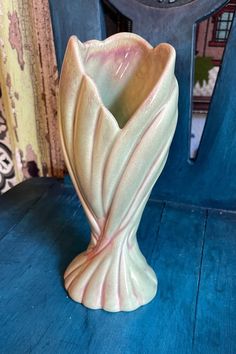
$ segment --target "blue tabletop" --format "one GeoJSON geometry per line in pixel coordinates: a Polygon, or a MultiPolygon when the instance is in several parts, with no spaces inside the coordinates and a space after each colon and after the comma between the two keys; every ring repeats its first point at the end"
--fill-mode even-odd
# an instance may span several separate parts
{"type": "Polygon", "coordinates": [[[85,353],[140,354],[209,353],[236,354],[236,218],[235,213],[197,208],[151,200],[147,204],[138,233],[138,239],[141,249],[158,276],[159,284],[157,296],[151,303],[133,312],[127,313],[110,313],[100,310],[90,310],[68,298],[63,286],[63,273],[69,262],[80,252],[86,248],[89,240],[89,228],[79,201],[73,188],[53,179],[40,178],[26,181],[9,191],[0,198],[0,261],[1,265],[0,282],[0,314],[1,322],[0,353],[85,353]]]}

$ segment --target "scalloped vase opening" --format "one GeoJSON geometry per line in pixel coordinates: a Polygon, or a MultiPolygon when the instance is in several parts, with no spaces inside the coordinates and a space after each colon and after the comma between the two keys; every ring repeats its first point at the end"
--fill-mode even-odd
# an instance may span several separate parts
{"type": "Polygon", "coordinates": [[[154,48],[138,35],[127,33],[119,33],[103,41],[92,40],[83,44],[75,37],[71,37],[68,44],[62,68],[59,91],[60,133],[67,167],[91,228],[91,241],[88,249],[74,259],[65,272],[65,286],[71,298],[91,309],[102,309],[113,312],[134,310],[152,300],[157,292],[157,281],[155,273],[147,263],[138,246],[136,234],[143,211],[151,191],[165,164],[177,122],[178,86],[174,73],[175,59],[175,49],[168,44],[161,44],[154,48]]]}

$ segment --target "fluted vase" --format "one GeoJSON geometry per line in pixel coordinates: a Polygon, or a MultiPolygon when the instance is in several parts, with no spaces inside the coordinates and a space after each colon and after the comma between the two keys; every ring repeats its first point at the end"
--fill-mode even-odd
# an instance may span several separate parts
{"type": "Polygon", "coordinates": [[[133,310],[151,301],[155,296],[157,289],[157,281],[155,273],[147,263],[138,246],[136,234],[143,211],[151,191],[165,164],[176,125],[177,117],[178,85],[174,74],[175,58],[175,49],[168,44],[161,44],[154,48],[138,35],[127,33],[119,33],[103,41],[92,40],[82,44],[76,37],[71,37],[68,44],[62,68],[59,91],[60,130],[64,153],[68,170],[91,227],[91,241],[86,251],[78,255],[68,267],[65,273],[65,287],[72,299],[92,309],[102,309],[113,312],[133,310]]]}

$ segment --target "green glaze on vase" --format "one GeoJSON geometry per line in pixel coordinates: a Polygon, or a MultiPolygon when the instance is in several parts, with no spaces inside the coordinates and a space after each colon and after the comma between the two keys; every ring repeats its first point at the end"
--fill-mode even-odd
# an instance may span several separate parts
{"type": "Polygon", "coordinates": [[[152,300],[157,290],[157,281],[155,273],[147,263],[138,246],[136,234],[143,211],[151,191],[165,164],[177,121],[178,85],[174,74],[175,58],[175,49],[168,44],[161,44],[154,48],[142,38],[134,34],[126,33],[119,33],[103,41],[92,40],[83,44],[75,37],[71,37],[68,44],[61,73],[59,94],[60,131],[67,167],[91,227],[91,241],[87,250],[75,258],[65,271],[65,286],[71,298],[93,309],[102,309],[113,312],[134,310],[152,300]]]}

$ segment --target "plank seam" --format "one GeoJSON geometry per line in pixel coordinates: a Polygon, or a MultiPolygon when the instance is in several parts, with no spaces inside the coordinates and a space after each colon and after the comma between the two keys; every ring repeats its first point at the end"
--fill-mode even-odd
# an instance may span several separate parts
{"type": "Polygon", "coordinates": [[[173,206],[182,207],[190,209],[196,209],[200,210],[204,212],[206,211],[219,212],[234,214],[236,215],[236,210],[227,208],[222,208],[203,206],[200,205],[181,202],[176,202],[171,200],[151,198],[147,201],[149,202],[156,203],[161,204],[159,203],[164,203],[167,205],[173,206]]]}
{"type": "Polygon", "coordinates": [[[193,352],[195,342],[196,328],[197,316],[198,308],[198,304],[200,289],[202,272],[202,268],[204,255],[205,245],[206,233],[208,217],[209,214],[207,209],[206,208],[205,219],[204,224],[202,241],[201,250],[200,262],[199,267],[199,271],[197,283],[197,288],[195,305],[194,318],[193,330],[192,341],[192,354],[193,352]]]}
{"type": "MultiPolygon", "coordinates": [[[[160,215],[158,226],[156,232],[157,240],[159,235],[159,234],[162,221],[165,208],[166,208],[166,204],[167,203],[163,202],[162,209],[160,215]]],[[[150,259],[153,259],[153,255],[155,250],[155,244],[154,247],[153,247],[150,259]]]]}

